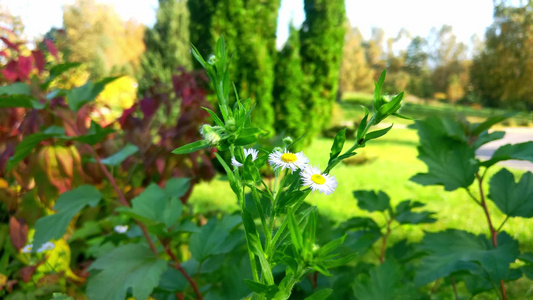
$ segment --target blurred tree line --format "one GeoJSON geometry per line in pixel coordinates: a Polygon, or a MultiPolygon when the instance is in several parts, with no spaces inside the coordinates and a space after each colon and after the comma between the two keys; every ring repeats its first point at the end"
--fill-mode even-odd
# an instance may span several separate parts
{"type": "Polygon", "coordinates": [[[340,82],[342,91],[353,91],[372,92],[374,83],[382,69],[387,69],[390,80],[384,89],[390,93],[404,90],[424,100],[437,99],[454,103],[458,102],[524,110],[531,110],[533,106],[533,60],[531,56],[533,52],[533,3],[529,1],[521,6],[514,6],[507,0],[498,1],[494,0],[494,23],[487,29],[484,42],[476,35],[471,38],[470,48],[458,41],[451,26],[445,25],[438,29],[433,27],[427,37],[416,36],[412,38],[409,33],[402,29],[395,38],[385,39],[384,30],[375,27],[369,40],[364,40],[358,28],[352,27],[347,23],[340,82]],[[410,41],[406,49],[395,50],[394,46],[403,39],[410,41]]]}
{"type": "Polygon", "coordinates": [[[495,2],[494,24],[487,30],[484,43],[479,37],[473,37],[470,49],[458,40],[451,27],[433,28],[427,37],[413,36],[401,29],[395,38],[387,38],[383,29],[374,28],[370,39],[365,40],[357,27],[352,27],[346,19],[344,0],[304,0],[305,20],[300,29],[291,25],[289,37],[282,49],[275,49],[278,12],[282,0],[159,0],[155,25],[149,28],[130,20],[124,22],[111,6],[97,3],[93,0],[77,0],[72,4],[64,7],[63,28],[49,30],[47,37],[53,39],[67,60],[85,63],[87,73],[94,78],[125,74],[137,79],[139,97],[149,97],[155,88],[172,93],[172,74],[179,68],[198,69],[199,65],[192,59],[189,49],[192,42],[207,59],[213,51],[217,37],[224,35],[228,47],[233,53],[232,67],[233,81],[241,99],[251,97],[256,105],[253,119],[272,136],[275,133],[297,137],[307,132],[306,142],[329,124],[333,103],[340,98],[340,92],[355,91],[371,92],[375,81],[384,68],[389,73],[385,92],[393,93],[404,90],[424,100],[437,99],[445,101],[525,109],[533,107],[533,60],[531,56],[533,44],[533,17],[531,1],[519,7],[512,6],[504,0],[495,2]],[[399,50],[397,45],[409,45],[399,50]]]}

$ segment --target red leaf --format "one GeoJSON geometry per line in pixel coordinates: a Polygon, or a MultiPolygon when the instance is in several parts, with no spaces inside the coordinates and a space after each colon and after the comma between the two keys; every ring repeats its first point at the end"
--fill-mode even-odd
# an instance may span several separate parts
{"type": "Polygon", "coordinates": [[[23,220],[14,218],[13,215],[10,219],[9,223],[10,229],[10,235],[12,243],[17,250],[18,251],[24,247],[26,245],[27,241],[28,227],[23,220]]]}
{"type": "Polygon", "coordinates": [[[27,266],[20,269],[19,274],[21,278],[22,278],[24,282],[28,283],[31,279],[37,268],[41,263],[40,261],[37,265],[31,266],[27,266]]]}
{"type": "Polygon", "coordinates": [[[0,37],[0,41],[1,40],[6,44],[8,48],[18,51],[19,51],[18,45],[9,41],[8,39],[4,37],[0,37]]]}
{"type": "Polygon", "coordinates": [[[153,98],[144,98],[144,99],[140,101],[140,107],[146,119],[150,118],[155,112],[156,110],[156,104],[153,98]]]}
{"type": "Polygon", "coordinates": [[[19,74],[19,78],[22,80],[26,80],[28,77],[32,69],[33,61],[33,60],[32,56],[19,56],[18,61],[19,74]]]}
{"type": "Polygon", "coordinates": [[[43,71],[46,63],[45,58],[45,57],[42,51],[38,50],[35,50],[31,52],[35,63],[36,68],[38,69],[39,73],[43,71]]]}
{"type": "Polygon", "coordinates": [[[58,51],[56,47],[52,41],[48,39],[44,39],[44,41],[50,53],[57,59],[58,59],[58,51]]]}
{"type": "Polygon", "coordinates": [[[0,56],[8,57],[6,56],[8,56],[6,51],[0,51],[0,56]]]}
{"type": "Polygon", "coordinates": [[[17,80],[18,76],[18,63],[15,61],[10,61],[2,71],[1,69],[1,71],[3,75],[7,80],[8,81],[12,82],[17,80]]]}

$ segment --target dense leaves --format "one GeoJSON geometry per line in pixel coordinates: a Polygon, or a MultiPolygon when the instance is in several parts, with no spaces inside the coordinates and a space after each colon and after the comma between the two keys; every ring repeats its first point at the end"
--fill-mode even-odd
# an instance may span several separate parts
{"type": "Polygon", "coordinates": [[[87,294],[90,299],[103,300],[121,300],[125,298],[127,291],[131,288],[133,297],[140,299],[146,299],[159,282],[161,276],[167,267],[167,262],[159,258],[146,246],[142,244],[129,244],[117,248],[103,255],[91,264],[90,270],[101,270],[90,278],[87,288],[87,294]]]}
{"type": "Polygon", "coordinates": [[[33,249],[37,249],[47,241],[61,238],[65,233],[69,224],[74,216],[79,213],[80,210],[87,205],[93,207],[97,205],[102,197],[101,193],[93,186],[88,185],[84,185],[62,194],[58,199],[54,207],[56,213],[44,217],[38,220],[35,225],[35,233],[33,245],[33,249]]]}
{"type": "Polygon", "coordinates": [[[428,255],[422,258],[419,267],[416,272],[415,282],[418,286],[427,284],[439,278],[444,277],[456,272],[464,271],[483,276],[497,285],[501,279],[506,279],[509,274],[509,264],[515,260],[519,254],[518,242],[510,237],[507,233],[503,232],[498,235],[498,247],[493,247],[491,242],[483,236],[479,236],[463,231],[449,229],[445,231],[436,233],[427,233],[424,237],[419,247],[420,250],[427,252],[428,255]]]}

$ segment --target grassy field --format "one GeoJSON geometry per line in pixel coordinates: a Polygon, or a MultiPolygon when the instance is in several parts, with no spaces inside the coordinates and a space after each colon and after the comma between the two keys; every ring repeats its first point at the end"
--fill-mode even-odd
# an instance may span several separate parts
{"type": "MultiPolygon", "coordinates": [[[[382,190],[389,194],[393,203],[408,199],[419,201],[427,204],[427,210],[436,211],[437,223],[421,226],[403,226],[393,232],[392,240],[406,237],[414,241],[422,238],[423,230],[436,231],[448,228],[462,229],[475,233],[489,233],[483,210],[472,201],[464,190],[445,192],[442,187],[424,187],[409,181],[409,178],[418,172],[425,172],[426,166],[416,158],[418,138],[415,131],[408,129],[393,129],[385,136],[368,144],[358,155],[366,156],[369,162],[362,165],[347,165],[341,164],[332,171],[338,182],[338,187],[334,194],[327,196],[316,193],[308,197],[308,202],[318,207],[320,213],[339,223],[354,216],[363,216],[369,214],[358,209],[352,191],[362,189],[382,190]]],[[[234,211],[238,209],[228,183],[221,177],[211,182],[197,185],[190,200],[197,212],[217,210],[226,211],[234,211]]],[[[532,227],[531,220],[512,218],[505,224],[504,229],[520,241],[525,248],[533,250],[532,227]]],[[[304,151],[313,164],[326,165],[332,140],[320,138],[304,151]]],[[[504,217],[493,204],[489,202],[494,225],[499,226],[504,217]]],[[[489,177],[497,171],[498,166],[488,172],[489,177]]],[[[381,215],[375,213],[374,218],[383,222],[381,215]]],[[[516,170],[517,174],[523,173],[516,170]]]]}
{"type": "MultiPolygon", "coordinates": [[[[401,110],[402,114],[419,118],[430,116],[439,116],[460,115],[465,116],[470,122],[480,122],[486,118],[494,115],[503,114],[510,111],[500,109],[486,108],[477,108],[435,101],[431,101],[427,104],[413,97],[408,96],[401,110]]],[[[342,102],[338,103],[344,116],[343,120],[360,120],[363,115],[360,105],[371,107],[374,95],[366,93],[351,92],[349,93],[344,93],[342,102]]],[[[521,112],[512,118],[501,124],[504,126],[533,126],[533,113],[521,112]]],[[[410,124],[412,121],[395,118],[390,121],[399,124],[410,124]]]]}

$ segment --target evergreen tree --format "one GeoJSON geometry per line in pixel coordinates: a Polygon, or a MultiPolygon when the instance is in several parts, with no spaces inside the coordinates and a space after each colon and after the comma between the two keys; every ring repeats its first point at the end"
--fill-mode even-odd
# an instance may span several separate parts
{"type": "Polygon", "coordinates": [[[307,103],[306,111],[310,115],[307,118],[308,140],[318,133],[321,129],[329,125],[333,104],[337,97],[339,81],[339,76],[345,32],[345,5],[344,0],[304,0],[304,7],[306,18],[300,34],[301,40],[301,49],[302,67],[305,77],[303,96],[307,103]]]}
{"type": "Polygon", "coordinates": [[[302,94],[303,74],[301,69],[300,44],[298,31],[291,24],[289,37],[281,52],[279,53],[275,69],[275,78],[274,93],[276,116],[276,132],[295,138],[299,137],[305,133],[305,125],[302,121],[305,109],[305,105],[302,99],[302,94]]]}
{"type": "Polygon", "coordinates": [[[189,13],[185,0],[159,0],[159,6],[157,12],[157,19],[153,28],[146,30],[144,39],[146,47],[146,51],[141,61],[141,71],[139,77],[139,89],[141,93],[154,84],[154,78],[170,87],[172,83],[172,76],[178,67],[190,68],[191,64],[189,34],[189,13]]]}
{"type": "Polygon", "coordinates": [[[273,133],[274,115],[272,104],[273,99],[272,95],[274,84],[274,70],[276,27],[280,0],[201,0],[188,2],[191,10],[191,42],[196,45],[200,52],[206,57],[211,53],[219,36],[223,35],[226,41],[226,46],[233,54],[231,67],[232,71],[232,80],[235,84],[241,98],[250,98],[256,103],[253,119],[258,126],[273,133]],[[194,30],[198,31],[193,34],[194,30]]]}

